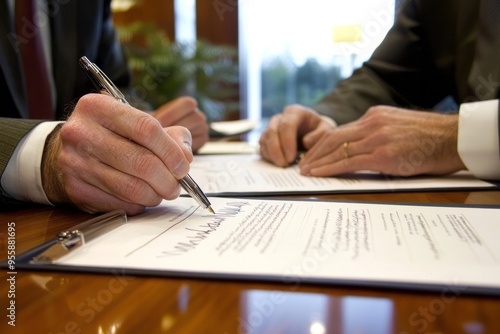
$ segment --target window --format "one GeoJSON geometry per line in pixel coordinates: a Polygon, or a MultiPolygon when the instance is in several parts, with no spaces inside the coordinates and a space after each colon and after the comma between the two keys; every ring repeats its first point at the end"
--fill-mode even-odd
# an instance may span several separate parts
{"type": "Polygon", "coordinates": [[[175,40],[179,42],[191,43],[195,43],[197,37],[196,34],[196,0],[174,0],[175,24],[175,34],[176,32],[175,40]]]}
{"type": "Polygon", "coordinates": [[[281,112],[284,106],[295,102],[311,107],[342,78],[348,76],[367,59],[382,40],[393,23],[395,4],[395,0],[299,0],[295,1],[283,0],[239,0],[239,38],[242,112],[242,116],[258,121],[264,121],[272,115],[281,112]]]}

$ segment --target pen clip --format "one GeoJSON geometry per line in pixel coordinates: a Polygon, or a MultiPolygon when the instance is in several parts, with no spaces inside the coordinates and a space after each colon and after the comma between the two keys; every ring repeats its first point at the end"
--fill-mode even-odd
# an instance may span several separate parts
{"type": "Polygon", "coordinates": [[[76,249],[84,245],[85,243],[105,234],[110,231],[127,222],[127,218],[126,213],[122,210],[115,210],[91,219],[77,225],[70,230],[60,232],[56,237],[55,243],[39,254],[32,259],[30,263],[43,264],[53,263],[58,259],[76,249]]]}

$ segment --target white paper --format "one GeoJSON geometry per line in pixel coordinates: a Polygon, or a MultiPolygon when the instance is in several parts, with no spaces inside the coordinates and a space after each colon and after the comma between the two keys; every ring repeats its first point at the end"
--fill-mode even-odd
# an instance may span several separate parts
{"type": "Polygon", "coordinates": [[[212,274],[244,275],[250,278],[271,277],[284,283],[297,284],[313,279],[337,281],[352,280],[371,282],[434,284],[451,287],[460,286],[467,288],[482,287],[500,289],[500,209],[490,208],[381,204],[370,203],[214,198],[210,198],[216,214],[212,215],[194,204],[191,198],[180,198],[172,202],[165,202],[141,215],[130,218],[128,223],[62,258],[58,263],[67,265],[109,267],[212,274]]]}
{"type": "Polygon", "coordinates": [[[490,187],[495,187],[492,183],[479,180],[467,171],[460,172],[452,175],[436,177],[427,176],[409,177],[393,177],[371,172],[362,172],[340,177],[311,177],[301,175],[297,165],[284,168],[278,167],[264,160],[257,154],[240,154],[238,155],[219,155],[195,156],[189,172],[206,194],[215,195],[242,195],[295,193],[342,192],[379,191],[389,192],[399,190],[432,189],[458,189],[490,187]]]}
{"type": "Polygon", "coordinates": [[[209,154],[213,155],[218,154],[253,154],[258,153],[258,145],[253,145],[247,142],[237,141],[212,141],[204,144],[195,154],[201,155],[205,155],[209,154]]]}
{"type": "Polygon", "coordinates": [[[219,134],[227,136],[232,136],[242,134],[247,132],[255,128],[257,124],[256,122],[248,119],[243,119],[239,120],[227,121],[211,122],[209,125],[212,130],[219,134]]]}

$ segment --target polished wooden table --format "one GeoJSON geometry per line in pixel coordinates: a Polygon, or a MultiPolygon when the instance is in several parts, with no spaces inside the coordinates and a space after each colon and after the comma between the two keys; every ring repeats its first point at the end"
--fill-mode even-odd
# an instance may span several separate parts
{"type": "MultiPolygon", "coordinates": [[[[9,277],[2,268],[0,299],[0,333],[229,333],[483,333],[500,333],[500,297],[468,295],[449,289],[439,292],[428,292],[303,284],[297,285],[270,283],[127,276],[118,271],[108,275],[60,272],[20,271],[9,277]],[[15,301],[15,311],[9,309],[11,301],[15,301]],[[15,328],[8,324],[15,318],[15,328]]],[[[17,254],[53,238],[60,230],[68,228],[91,217],[87,214],[67,208],[33,207],[0,214],[0,259],[6,259],[8,249],[8,226],[15,226],[15,245],[17,254]]],[[[337,200],[479,204],[500,205],[500,191],[453,192],[392,193],[318,196],[313,198],[325,198],[337,200]]]]}

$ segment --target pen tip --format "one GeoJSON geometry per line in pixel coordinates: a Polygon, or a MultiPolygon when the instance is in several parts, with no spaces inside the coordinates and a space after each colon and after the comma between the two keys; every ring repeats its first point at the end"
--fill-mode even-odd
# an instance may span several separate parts
{"type": "Polygon", "coordinates": [[[207,209],[213,214],[215,214],[215,212],[212,208],[211,206],[207,206],[209,207],[207,209]]]}

